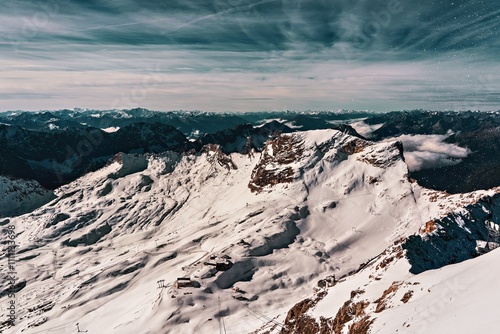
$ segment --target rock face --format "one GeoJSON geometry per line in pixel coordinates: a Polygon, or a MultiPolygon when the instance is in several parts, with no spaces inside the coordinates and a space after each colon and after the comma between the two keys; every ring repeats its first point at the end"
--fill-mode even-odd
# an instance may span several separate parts
{"type": "Polygon", "coordinates": [[[406,251],[406,255],[411,266],[410,272],[418,274],[428,270],[441,268],[447,265],[464,261],[478,256],[477,241],[484,241],[488,240],[488,231],[485,222],[500,222],[500,194],[483,197],[476,203],[466,206],[461,211],[452,213],[440,219],[433,221],[433,228],[429,229],[428,223],[422,234],[410,236],[403,246],[406,251]]]}
{"type": "Polygon", "coordinates": [[[243,154],[247,154],[251,152],[251,150],[260,151],[263,147],[265,142],[271,137],[284,133],[288,133],[292,132],[292,129],[283,124],[276,121],[272,121],[259,127],[255,127],[250,124],[242,124],[232,128],[217,132],[213,134],[205,134],[196,141],[203,145],[212,144],[216,144],[220,146],[222,151],[227,154],[238,152],[243,154]]]}
{"type": "Polygon", "coordinates": [[[316,304],[313,300],[307,299],[296,304],[288,313],[286,318],[282,329],[280,333],[282,334],[299,333],[316,333],[320,332],[320,328],[314,319],[306,315],[306,312],[316,304]]]}
{"type": "Polygon", "coordinates": [[[259,192],[276,184],[289,183],[301,177],[307,169],[311,168],[323,159],[334,165],[346,160],[350,156],[355,156],[358,161],[380,168],[386,168],[394,166],[399,162],[404,161],[402,144],[397,142],[386,144],[377,144],[333,130],[319,130],[315,132],[320,139],[316,141],[304,142],[303,133],[299,132],[291,134],[285,134],[267,142],[258,163],[252,173],[251,180],[248,185],[252,192],[259,192]],[[319,137],[331,135],[327,140],[319,137]]]}
{"type": "Polygon", "coordinates": [[[237,169],[237,166],[231,158],[231,157],[224,153],[219,145],[215,144],[207,144],[202,148],[201,152],[207,154],[207,159],[211,164],[211,169],[215,172],[217,165],[224,168],[228,171],[232,170],[237,169]]]}
{"type": "Polygon", "coordinates": [[[248,186],[254,192],[260,192],[267,186],[272,186],[281,183],[288,183],[294,181],[295,171],[291,164],[298,162],[302,158],[303,150],[303,144],[300,135],[283,135],[267,143],[258,164],[254,169],[252,173],[251,180],[248,186]]]}
{"type": "MultiPolygon", "coordinates": [[[[365,151],[358,159],[361,161],[365,162],[377,167],[384,168],[391,166],[400,161],[404,161],[403,151],[403,147],[401,142],[397,141],[387,146],[372,146],[365,151]]],[[[357,151],[352,152],[357,154],[357,151]]]]}
{"type": "Polygon", "coordinates": [[[351,299],[345,302],[333,318],[328,318],[320,317],[319,321],[308,314],[327,294],[325,291],[318,293],[314,300],[307,299],[296,304],[288,313],[280,333],[281,334],[315,333],[322,334],[340,334],[344,333],[353,334],[366,334],[370,333],[370,327],[374,320],[370,316],[366,315],[365,310],[370,303],[364,299],[358,302],[352,301],[357,294],[365,292],[358,290],[351,292],[351,299]]]}

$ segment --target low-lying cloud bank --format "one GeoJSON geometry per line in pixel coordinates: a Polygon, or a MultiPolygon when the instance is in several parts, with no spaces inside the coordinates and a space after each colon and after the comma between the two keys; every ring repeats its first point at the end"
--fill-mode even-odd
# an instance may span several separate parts
{"type": "Polygon", "coordinates": [[[404,150],[404,156],[407,164],[410,171],[418,171],[424,169],[429,169],[455,165],[459,163],[470,154],[470,150],[451,143],[446,143],[445,141],[452,133],[450,132],[445,135],[403,135],[384,140],[388,141],[400,140],[403,144],[404,150]]]}
{"type": "Polygon", "coordinates": [[[359,122],[354,122],[350,124],[349,125],[358,132],[358,133],[366,138],[371,138],[373,132],[383,126],[383,123],[373,125],[367,124],[363,121],[357,121],[359,122]]]}

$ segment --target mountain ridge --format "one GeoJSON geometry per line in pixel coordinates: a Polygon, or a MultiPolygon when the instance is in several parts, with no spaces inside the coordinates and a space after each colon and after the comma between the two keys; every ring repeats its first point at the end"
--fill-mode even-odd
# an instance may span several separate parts
{"type": "Polygon", "coordinates": [[[292,304],[309,296],[315,283],[328,275],[342,276],[351,274],[399,240],[415,233],[430,220],[438,218],[492,192],[480,191],[470,196],[450,195],[423,188],[411,180],[398,142],[372,143],[337,130],[328,129],[281,134],[274,140],[285,144],[281,149],[269,141],[262,152],[225,154],[218,145],[208,145],[199,152],[183,154],[173,152],[142,154],[121,154],[97,171],[89,173],[56,190],[56,199],[28,214],[1,222],[16,226],[21,287],[17,294],[18,302],[26,306],[19,312],[19,324],[7,331],[15,333],[25,330],[29,333],[52,329],[67,330],[78,322],[82,328],[112,333],[126,328],[130,332],[213,333],[222,321],[233,331],[247,332],[282,328],[286,323],[286,315],[292,304]],[[253,192],[249,187],[254,169],[271,165],[291,168],[293,177],[285,182],[263,184],[261,191],[253,192]],[[217,271],[208,264],[212,258],[229,258],[232,267],[217,271]],[[302,153],[270,161],[266,156],[280,157],[291,140],[302,153]],[[175,286],[178,277],[187,277],[194,286],[185,288],[175,286]],[[129,307],[125,307],[127,299],[136,301],[129,307]]]}

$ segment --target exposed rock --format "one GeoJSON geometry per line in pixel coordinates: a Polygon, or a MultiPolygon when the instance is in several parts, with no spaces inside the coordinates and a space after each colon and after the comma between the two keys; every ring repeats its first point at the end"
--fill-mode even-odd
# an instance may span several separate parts
{"type": "MultiPolygon", "coordinates": [[[[365,308],[369,305],[369,301],[361,301],[357,303],[353,303],[351,298],[350,300],[346,301],[342,307],[338,311],[335,317],[332,322],[333,333],[337,334],[341,334],[346,323],[350,322],[352,320],[356,317],[360,317],[365,315],[365,308]]],[[[351,329],[349,329],[349,333],[356,333],[351,331],[351,329]]]]}
{"type": "Polygon", "coordinates": [[[411,298],[413,295],[413,290],[409,290],[411,291],[407,291],[403,296],[401,300],[402,302],[406,304],[411,298]]]}
{"type": "Polygon", "coordinates": [[[350,325],[349,324],[349,329],[348,334],[366,334],[370,332],[370,328],[373,323],[376,319],[372,319],[368,316],[364,316],[361,320],[355,322],[350,325]]]}
{"type": "Polygon", "coordinates": [[[380,298],[375,301],[377,304],[376,308],[374,312],[379,313],[386,309],[387,305],[387,304],[386,300],[396,293],[401,285],[401,282],[393,282],[390,287],[385,290],[380,298]]]}
{"type": "Polygon", "coordinates": [[[364,162],[380,168],[386,168],[392,166],[399,161],[404,161],[403,150],[403,146],[400,141],[396,141],[389,146],[385,145],[373,145],[368,147],[357,159],[364,162]]]}
{"type": "Polygon", "coordinates": [[[277,138],[267,143],[259,163],[255,167],[252,173],[251,179],[248,185],[252,192],[261,192],[265,187],[275,185],[281,183],[288,183],[293,181],[294,177],[294,171],[292,167],[287,166],[299,160],[303,153],[302,138],[297,135],[282,135],[277,138]]]}
{"type": "Polygon", "coordinates": [[[232,169],[234,170],[238,168],[229,155],[227,155],[222,151],[220,146],[215,144],[208,144],[203,147],[201,151],[207,154],[207,159],[211,164],[212,172],[215,172],[216,168],[216,164],[224,168],[229,171],[232,169]]]}
{"type": "Polygon", "coordinates": [[[312,318],[306,314],[310,309],[316,305],[318,301],[322,299],[326,294],[324,291],[323,293],[319,294],[315,300],[307,299],[300,302],[290,309],[287,315],[283,326],[280,334],[288,334],[311,333],[319,333],[321,328],[319,324],[312,318]]]}
{"type": "Polygon", "coordinates": [[[421,228],[420,232],[423,234],[428,234],[433,232],[437,230],[436,223],[433,221],[429,221],[425,223],[425,225],[421,228]]]}
{"type": "Polygon", "coordinates": [[[402,247],[406,250],[407,258],[412,266],[410,270],[412,273],[417,274],[427,270],[440,268],[446,265],[463,261],[478,256],[476,248],[477,244],[477,240],[487,240],[488,232],[485,226],[485,221],[489,220],[494,221],[500,221],[500,194],[490,197],[488,196],[483,198],[476,203],[467,206],[461,211],[451,213],[440,219],[434,220],[434,224],[426,223],[426,227],[430,230],[437,228],[431,234],[417,235],[412,235],[403,243],[402,247]]]}

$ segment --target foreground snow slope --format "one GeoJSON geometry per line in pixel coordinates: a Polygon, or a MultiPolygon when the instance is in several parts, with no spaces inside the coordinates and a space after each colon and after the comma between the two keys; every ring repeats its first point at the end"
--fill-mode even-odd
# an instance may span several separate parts
{"type": "MultiPolygon", "coordinates": [[[[375,144],[332,130],[317,130],[283,135],[267,143],[263,152],[247,155],[233,154],[226,156],[216,145],[207,145],[201,155],[180,155],[168,152],[159,156],[119,155],[105,167],[56,190],[57,199],[29,214],[9,220],[17,230],[19,291],[16,295],[19,308],[17,326],[2,323],[5,333],[74,333],[76,325],[90,333],[247,333],[257,330],[280,331],[290,306],[310,296],[318,280],[332,274],[340,277],[353,271],[398,241],[416,232],[426,222],[488,194],[484,192],[452,196],[423,189],[408,179],[400,142],[375,144]],[[211,263],[229,259],[233,265],[229,270],[216,272],[211,263]],[[180,277],[190,278],[195,286],[177,288],[174,283],[180,277]]],[[[330,315],[338,305],[327,306],[330,315]]],[[[2,294],[2,304],[8,299],[2,294]]]]}
{"type": "Polygon", "coordinates": [[[388,256],[382,256],[359,272],[339,282],[333,287],[320,292],[312,298],[298,304],[293,308],[296,312],[292,317],[290,311],[287,321],[282,327],[282,333],[320,333],[355,333],[496,333],[500,323],[500,319],[496,317],[500,292],[495,288],[500,270],[500,251],[496,250],[481,257],[415,275],[409,273],[410,266],[407,260],[403,257],[397,259],[393,262],[387,260],[388,256]]]}
{"type": "Polygon", "coordinates": [[[432,270],[410,278],[405,283],[415,285],[413,297],[407,303],[395,308],[390,308],[381,314],[374,324],[372,333],[496,333],[500,325],[500,319],[496,316],[500,298],[500,290],[496,289],[500,272],[500,251],[494,251],[476,259],[448,266],[441,269],[432,270]]]}

